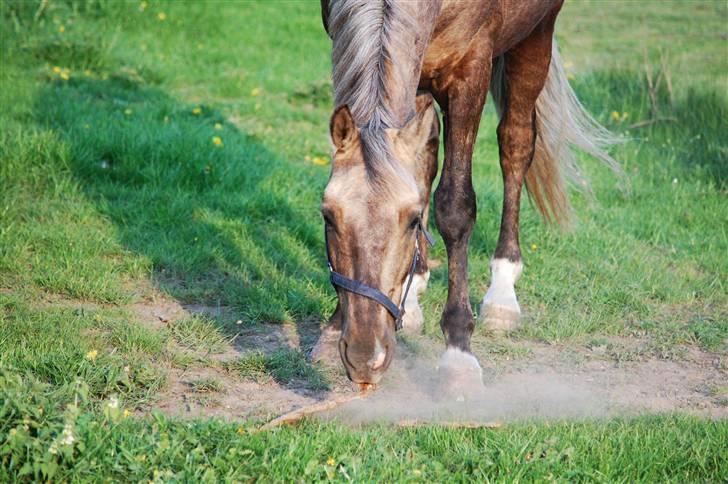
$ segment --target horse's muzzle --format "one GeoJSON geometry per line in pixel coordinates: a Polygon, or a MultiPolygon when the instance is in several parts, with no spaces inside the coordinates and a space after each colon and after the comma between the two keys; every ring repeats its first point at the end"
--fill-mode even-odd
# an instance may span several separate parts
{"type": "Polygon", "coordinates": [[[343,336],[339,341],[339,349],[340,355],[348,376],[351,381],[358,384],[374,384],[378,383],[389,366],[392,360],[394,352],[394,345],[389,343],[382,345],[377,345],[373,351],[365,353],[353,351],[343,336]]]}

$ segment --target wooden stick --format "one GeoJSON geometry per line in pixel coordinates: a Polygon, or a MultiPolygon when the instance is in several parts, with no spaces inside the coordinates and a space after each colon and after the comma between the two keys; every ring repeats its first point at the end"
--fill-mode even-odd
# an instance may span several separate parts
{"type": "MultiPolygon", "coordinates": [[[[291,411],[272,420],[258,428],[255,432],[259,432],[269,430],[280,426],[296,424],[306,417],[318,413],[331,410],[346,403],[366,397],[371,392],[362,391],[357,393],[349,394],[330,400],[320,402],[291,411]]],[[[463,422],[452,421],[432,422],[413,419],[396,421],[396,426],[402,428],[408,428],[424,426],[437,426],[449,428],[499,428],[503,425],[500,421],[482,422],[467,421],[463,422]]]]}
{"type": "Polygon", "coordinates": [[[267,430],[284,425],[289,425],[297,423],[305,417],[313,414],[331,410],[343,404],[366,397],[370,392],[362,391],[357,393],[349,394],[330,400],[320,402],[291,411],[276,418],[265,424],[255,431],[258,432],[267,430]]]}
{"type": "Polygon", "coordinates": [[[499,428],[503,426],[502,422],[497,421],[485,422],[481,422],[467,421],[463,422],[451,421],[433,422],[416,420],[402,420],[396,423],[396,426],[402,428],[407,428],[425,426],[437,426],[449,428],[467,428],[471,429],[480,428],[499,428]]]}

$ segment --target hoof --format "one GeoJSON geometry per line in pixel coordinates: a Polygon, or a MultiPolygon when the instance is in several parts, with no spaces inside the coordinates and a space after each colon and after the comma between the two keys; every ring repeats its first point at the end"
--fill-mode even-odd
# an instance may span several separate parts
{"type": "Polygon", "coordinates": [[[437,368],[438,374],[438,386],[440,397],[447,399],[462,402],[479,393],[483,389],[482,372],[481,367],[476,357],[472,354],[456,348],[448,348],[441,358],[437,368]]]}
{"type": "Polygon", "coordinates": [[[482,315],[481,318],[487,330],[492,332],[501,334],[513,332],[520,327],[520,312],[506,307],[494,305],[484,305],[481,311],[482,315]]]}
{"type": "Polygon", "coordinates": [[[313,362],[322,362],[328,364],[335,364],[340,361],[340,357],[338,347],[338,342],[341,336],[341,330],[330,326],[327,326],[322,332],[317,342],[311,351],[310,356],[310,360],[313,362]]]}

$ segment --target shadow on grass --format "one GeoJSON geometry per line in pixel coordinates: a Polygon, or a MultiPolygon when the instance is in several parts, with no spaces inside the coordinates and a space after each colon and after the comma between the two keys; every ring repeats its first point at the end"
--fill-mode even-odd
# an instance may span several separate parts
{"type": "MultiPolygon", "coordinates": [[[[127,77],[118,76],[105,79],[83,78],[50,82],[38,92],[34,115],[39,124],[58,131],[69,146],[69,165],[83,192],[113,224],[118,240],[150,268],[151,277],[159,289],[186,304],[233,307],[233,316],[248,325],[263,323],[295,323],[303,345],[312,344],[318,338],[319,326],[309,322],[322,320],[333,308],[333,295],[328,286],[317,200],[305,191],[310,181],[291,165],[277,158],[256,138],[238,130],[218,112],[206,106],[183,106],[161,90],[149,87],[127,77]]],[[[231,321],[217,321],[222,331],[231,334],[236,330],[231,321]]]]}

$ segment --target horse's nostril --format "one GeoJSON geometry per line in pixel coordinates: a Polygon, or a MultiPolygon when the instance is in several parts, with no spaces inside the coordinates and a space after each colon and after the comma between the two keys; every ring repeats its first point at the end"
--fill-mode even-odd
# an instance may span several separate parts
{"type": "Polygon", "coordinates": [[[348,345],[344,339],[340,339],[340,353],[344,362],[345,366],[352,368],[355,366],[352,363],[349,359],[348,352],[348,345]]]}

